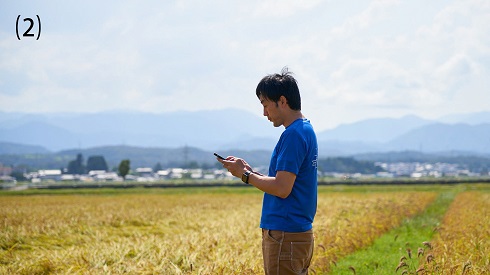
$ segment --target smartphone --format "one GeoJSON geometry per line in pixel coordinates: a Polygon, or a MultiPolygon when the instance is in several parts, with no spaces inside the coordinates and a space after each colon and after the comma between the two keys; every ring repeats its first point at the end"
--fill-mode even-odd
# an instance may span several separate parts
{"type": "Polygon", "coordinates": [[[225,158],[220,155],[216,153],[214,153],[215,156],[223,160],[225,160],[225,158]]]}

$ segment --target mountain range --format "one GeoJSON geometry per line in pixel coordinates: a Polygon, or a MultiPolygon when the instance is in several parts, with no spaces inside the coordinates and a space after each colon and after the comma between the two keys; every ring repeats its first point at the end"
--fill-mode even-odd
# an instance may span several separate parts
{"type": "MultiPolygon", "coordinates": [[[[275,128],[265,118],[243,110],[235,109],[226,110],[163,113],[159,114],[136,112],[109,112],[77,114],[69,113],[37,114],[0,112],[0,154],[18,154],[55,152],[65,150],[85,149],[95,147],[121,145],[154,148],[172,148],[188,146],[208,151],[243,150],[272,150],[282,131],[283,127],[275,128]]],[[[399,118],[384,118],[368,119],[317,132],[320,155],[327,156],[341,156],[373,152],[383,152],[413,150],[427,153],[442,152],[460,152],[466,154],[490,155],[490,111],[459,115],[455,114],[435,120],[429,120],[412,115],[399,118]]]]}

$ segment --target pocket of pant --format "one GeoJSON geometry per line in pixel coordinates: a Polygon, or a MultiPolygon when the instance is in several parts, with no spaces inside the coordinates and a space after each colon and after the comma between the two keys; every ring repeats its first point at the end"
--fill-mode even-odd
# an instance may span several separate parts
{"type": "Polygon", "coordinates": [[[268,230],[263,235],[262,246],[264,261],[265,266],[269,266],[271,261],[276,262],[279,258],[281,245],[281,241],[280,241],[273,237],[279,237],[277,236],[273,236],[272,232],[268,230]]]}
{"type": "Polygon", "coordinates": [[[267,230],[266,235],[267,240],[268,240],[271,242],[279,244],[283,241],[284,237],[283,233],[280,231],[267,230]]]}
{"type": "Polygon", "coordinates": [[[291,267],[295,272],[299,272],[303,271],[309,267],[312,258],[313,250],[313,243],[311,242],[291,242],[291,267]]]}

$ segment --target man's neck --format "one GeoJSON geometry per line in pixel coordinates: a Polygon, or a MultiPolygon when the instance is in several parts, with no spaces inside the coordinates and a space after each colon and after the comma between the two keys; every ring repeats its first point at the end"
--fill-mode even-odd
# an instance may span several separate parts
{"type": "Polygon", "coordinates": [[[304,118],[304,117],[301,112],[302,111],[292,111],[288,116],[285,121],[283,125],[284,127],[288,127],[290,125],[295,121],[298,119],[304,118]]]}

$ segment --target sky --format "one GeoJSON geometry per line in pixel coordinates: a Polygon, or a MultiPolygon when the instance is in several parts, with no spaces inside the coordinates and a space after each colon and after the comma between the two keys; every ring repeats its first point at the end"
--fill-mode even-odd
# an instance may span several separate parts
{"type": "Polygon", "coordinates": [[[49,1],[0,1],[0,112],[50,113],[61,112],[87,113],[120,110],[140,111],[153,113],[240,108],[262,116],[262,107],[255,95],[256,84],[267,74],[276,73],[286,66],[293,72],[301,92],[303,114],[310,119],[317,130],[329,129],[339,125],[371,118],[400,117],[410,114],[433,120],[449,114],[490,111],[490,0],[440,1],[405,0],[300,1],[296,0],[200,1],[49,1]],[[29,24],[24,18],[33,18],[32,37],[22,37],[29,24]],[[41,33],[37,41],[38,23],[36,14],[41,21],[41,33]],[[17,39],[16,24],[19,16],[18,27],[21,40],[17,39]]]}

